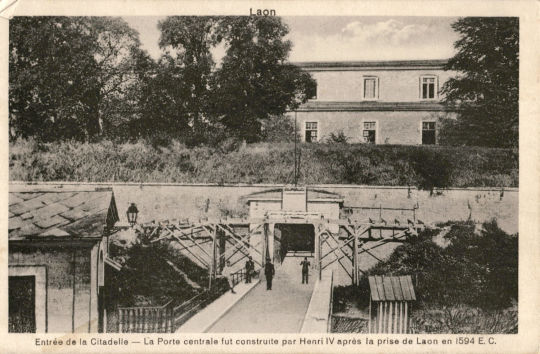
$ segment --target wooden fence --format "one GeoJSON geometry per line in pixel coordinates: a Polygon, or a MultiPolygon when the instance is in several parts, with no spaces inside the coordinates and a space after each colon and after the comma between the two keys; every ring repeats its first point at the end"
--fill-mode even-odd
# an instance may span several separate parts
{"type": "MultiPolygon", "coordinates": [[[[145,307],[122,307],[118,308],[118,332],[123,333],[172,333],[196,313],[201,308],[218,297],[223,293],[223,289],[214,288],[210,291],[205,291],[198,294],[186,301],[176,306],[172,306],[172,300],[163,306],[145,307]]],[[[233,284],[236,285],[245,279],[245,269],[240,270],[231,274],[233,284]]],[[[256,271],[254,276],[258,276],[258,271],[256,271]]]]}
{"type": "Polygon", "coordinates": [[[165,305],[157,307],[120,307],[118,310],[119,316],[119,333],[169,333],[174,331],[173,326],[173,313],[172,300],[165,305]]]}

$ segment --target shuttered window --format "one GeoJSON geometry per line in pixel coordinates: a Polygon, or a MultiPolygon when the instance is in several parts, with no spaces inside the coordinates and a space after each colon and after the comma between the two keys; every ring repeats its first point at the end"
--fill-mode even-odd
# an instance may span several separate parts
{"type": "Polygon", "coordinates": [[[372,100],[374,99],[378,99],[379,93],[379,89],[378,78],[376,77],[365,77],[364,80],[363,91],[364,89],[364,99],[372,100]]]}

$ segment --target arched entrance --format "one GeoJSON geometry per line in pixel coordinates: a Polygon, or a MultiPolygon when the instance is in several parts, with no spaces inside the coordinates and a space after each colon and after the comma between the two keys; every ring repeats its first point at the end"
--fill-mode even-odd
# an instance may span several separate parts
{"type": "Polygon", "coordinates": [[[315,249],[315,229],[313,224],[276,224],[274,230],[274,259],[278,255],[281,262],[288,253],[296,255],[313,256],[315,249]]]}

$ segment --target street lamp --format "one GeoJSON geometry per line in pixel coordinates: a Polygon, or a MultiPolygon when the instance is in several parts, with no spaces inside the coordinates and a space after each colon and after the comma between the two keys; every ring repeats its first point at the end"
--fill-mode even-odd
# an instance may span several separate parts
{"type": "Polygon", "coordinates": [[[137,218],[138,214],[138,210],[135,203],[131,203],[128,209],[127,208],[127,213],[126,213],[128,221],[131,227],[132,227],[135,225],[137,218]]]}

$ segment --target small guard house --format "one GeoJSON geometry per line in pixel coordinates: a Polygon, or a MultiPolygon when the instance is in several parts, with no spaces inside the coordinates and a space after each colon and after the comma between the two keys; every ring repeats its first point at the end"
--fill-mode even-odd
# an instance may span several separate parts
{"type": "Polygon", "coordinates": [[[369,320],[368,327],[370,333],[409,333],[410,327],[410,314],[412,302],[416,300],[414,288],[412,283],[411,276],[368,276],[370,291],[369,320]]]}
{"type": "Polygon", "coordinates": [[[11,185],[9,193],[9,221],[8,225],[9,255],[8,261],[9,321],[9,332],[19,333],[23,332],[46,333],[103,332],[106,321],[106,311],[104,298],[105,288],[105,272],[107,261],[107,232],[119,218],[112,190],[101,188],[89,190],[67,190],[28,186],[11,185]]]}

